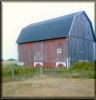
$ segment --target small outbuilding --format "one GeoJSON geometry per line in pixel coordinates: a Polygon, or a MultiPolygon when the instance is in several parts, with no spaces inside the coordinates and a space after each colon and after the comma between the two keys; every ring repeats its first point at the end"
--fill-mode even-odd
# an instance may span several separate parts
{"type": "Polygon", "coordinates": [[[80,11],[80,12],[73,13],[71,14],[56,18],[40,22],[29,25],[22,29],[20,34],[17,40],[18,46],[18,63],[22,65],[35,66],[53,67],[62,66],[69,67],[72,62],[83,61],[94,61],[94,42],[96,41],[93,29],[92,24],[90,20],[84,11],[80,11]]]}

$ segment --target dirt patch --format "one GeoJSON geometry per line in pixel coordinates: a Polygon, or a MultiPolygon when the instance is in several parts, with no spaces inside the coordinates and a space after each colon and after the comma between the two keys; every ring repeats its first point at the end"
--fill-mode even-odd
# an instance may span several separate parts
{"type": "Polygon", "coordinates": [[[24,81],[12,82],[7,83],[3,83],[3,87],[2,92],[3,97],[25,97],[23,96],[32,97],[87,97],[85,96],[89,97],[93,97],[94,95],[94,79],[90,79],[76,78],[36,78],[28,80],[24,81]]]}

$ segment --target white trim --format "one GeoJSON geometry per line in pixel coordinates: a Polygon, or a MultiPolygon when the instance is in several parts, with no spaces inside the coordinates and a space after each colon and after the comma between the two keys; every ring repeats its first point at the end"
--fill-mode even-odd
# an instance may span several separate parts
{"type": "Polygon", "coordinates": [[[69,33],[69,37],[73,26],[74,21],[76,16],[83,12],[82,10],[80,13],[78,13],[75,15],[74,16],[71,27],[69,33]]]}
{"type": "Polygon", "coordinates": [[[56,66],[57,68],[59,64],[63,64],[63,66],[66,66],[66,62],[56,62],[56,66]]]}
{"type": "Polygon", "coordinates": [[[61,54],[62,52],[62,48],[57,48],[57,54],[61,54]]]}
{"type": "Polygon", "coordinates": [[[42,62],[43,60],[43,41],[42,43],[42,62]]]}
{"type": "Polygon", "coordinates": [[[70,66],[70,58],[71,57],[67,58],[67,68],[71,67],[70,66]]]}
{"type": "Polygon", "coordinates": [[[40,64],[42,68],[43,64],[43,62],[34,62],[34,67],[36,67],[36,64],[40,64]]]}
{"type": "Polygon", "coordinates": [[[96,53],[95,43],[93,43],[93,56],[95,61],[96,59],[96,54],[95,51],[96,53]]]}
{"type": "Polygon", "coordinates": [[[69,33],[69,37],[73,26],[73,25],[75,18],[75,16],[74,16],[71,26],[69,33]]]}

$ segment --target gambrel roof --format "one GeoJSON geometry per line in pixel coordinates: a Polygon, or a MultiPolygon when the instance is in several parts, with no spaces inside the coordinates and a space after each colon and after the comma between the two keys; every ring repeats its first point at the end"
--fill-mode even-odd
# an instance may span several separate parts
{"type": "Polygon", "coordinates": [[[27,42],[38,41],[52,39],[59,38],[68,37],[69,33],[73,20],[73,19],[75,15],[80,13],[81,12],[77,12],[72,14],[71,14],[56,18],[40,22],[29,25],[21,30],[21,32],[17,40],[17,43],[25,43],[27,42]]]}

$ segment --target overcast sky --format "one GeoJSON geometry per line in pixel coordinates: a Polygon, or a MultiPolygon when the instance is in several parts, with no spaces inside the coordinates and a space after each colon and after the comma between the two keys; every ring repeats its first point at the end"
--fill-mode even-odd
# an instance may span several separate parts
{"type": "Polygon", "coordinates": [[[2,12],[3,18],[3,32],[2,36],[3,42],[2,40],[3,45],[2,49],[2,56],[4,60],[11,58],[17,59],[18,55],[17,46],[16,41],[19,35],[22,28],[28,25],[33,23],[38,22],[49,19],[54,18],[68,14],[80,11],[85,11],[88,16],[90,19],[93,25],[93,29],[94,27],[94,6],[94,2],[90,1],[91,2],[63,2],[65,1],[59,2],[41,2],[7,2],[7,1],[2,3],[3,8],[2,12]]]}

